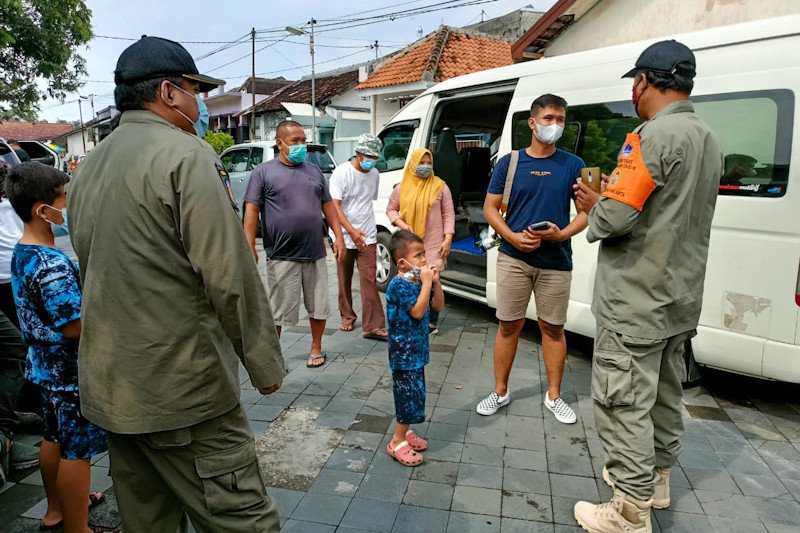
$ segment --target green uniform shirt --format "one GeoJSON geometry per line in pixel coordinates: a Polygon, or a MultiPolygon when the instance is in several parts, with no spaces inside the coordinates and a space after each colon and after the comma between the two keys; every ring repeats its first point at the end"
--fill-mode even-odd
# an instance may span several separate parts
{"type": "Polygon", "coordinates": [[[86,157],[68,191],[70,236],[79,261],[84,296],[79,362],[79,382],[83,414],[91,421],[114,433],[147,433],[187,427],[228,412],[239,403],[239,360],[244,365],[254,386],[261,389],[282,382],[285,370],[267,296],[224,181],[228,178],[211,147],[201,139],[185,132],[149,111],[125,111],[118,128],[86,157]]]}
{"type": "Polygon", "coordinates": [[[693,104],[689,100],[672,103],[637,129],[641,139],[641,153],[655,185],[641,212],[619,201],[605,197],[590,211],[587,237],[590,242],[601,240],[592,308],[598,325],[618,333],[646,339],[665,339],[696,328],[700,315],[710,232],[722,168],[722,154],[717,138],[694,112],[693,104]]]}

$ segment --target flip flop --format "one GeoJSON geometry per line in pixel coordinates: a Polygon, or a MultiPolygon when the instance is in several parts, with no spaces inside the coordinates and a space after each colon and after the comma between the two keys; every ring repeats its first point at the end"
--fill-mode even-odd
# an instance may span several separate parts
{"type": "Polygon", "coordinates": [[[413,450],[417,452],[421,452],[427,450],[428,446],[428,442],[423,438],[417,435],[413,430],[410,430],[405,433],[406,440],[413,450]]]}
{"type": "Polygon", "coordinates": [[[307,368],[318,368],[322,366],[327,362],[327,358],[325,354],[310,354],[306,364],[307,368]],[[313,364],[312,361],[321,361],[317,364],[313,364]]]}
{"type": "Polygon", "coordinates": [[[386,331],[382,329],[377,329],[363,335],[363,338],[371,340],[375,340],[384,342],[388,342],[388,335],[386,331]]]}
{"type": "MultiPolygon", "coordinates": [[[[105,502],[106,499],[104,494],[101,492],[89,492],[89,503],[88,507],[90,510],[101,504],[105,502]]],[[[63,519],[55,524],[47,525],[40,521],[39,531],[51,531],[61,529],[63,526],[63,519]]]]}
{"type": "Polygon", "coordinates": [[[415,467],[423,463],[424,457],[420,454],[413,450],[407,441],[403,441],[397,445],[393,450],[391,446],[391,441],[387,446],[387,454],[404,466],[415,467]]]}

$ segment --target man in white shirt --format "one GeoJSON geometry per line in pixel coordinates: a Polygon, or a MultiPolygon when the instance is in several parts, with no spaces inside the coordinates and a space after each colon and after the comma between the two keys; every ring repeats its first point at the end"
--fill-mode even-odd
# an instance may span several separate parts
{"type": "Polygon", "coordinates": [[[21,237],[23,228],[23,223],[16,214],[9,201],[0,190],[0,311],[4,312],[11,321],[17,326],[17,318],[11,288],[11,260],[14,248],[21,237]]]}
{"type": "Polygon", "coordinates": [[[378,198],[379,174],[375,166],[382,148],[382,141],[371,134],[364,134],[359,137],[353,158],[337,167],[331,175],[329,189],[342,226],[347,250],[337,258],[338,269],[339,305],[342,331],[352,331],[357,317],[353,309],[351,289],[354,265],[358,266],[362,309],[362,328],[364,338],[386,341],[385,316],[376,285],[376,254],[377,232],[372,202],[378,198]]]}

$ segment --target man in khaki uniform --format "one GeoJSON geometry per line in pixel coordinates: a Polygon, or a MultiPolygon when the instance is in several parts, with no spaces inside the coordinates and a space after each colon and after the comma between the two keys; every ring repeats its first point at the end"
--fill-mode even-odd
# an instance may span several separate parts
{"type": "Polygon", "coordinates": [[[652,532],[650,509],[669,507],[669,473],[678,456],[682,431],[681,405],[685,347],[699,322],[710,232],[722,167],[722,154],[716,137],[697,115],[689,99],[695,74],[695,56],[686,46],[675,41],[661,41],[646,49],[626,77],[634,77],[633,102],[637,113],[645,122],[628,135],[601,199],[585,185],[576,186],[578,208],[589,212],[588,241],[601,241],[592,308],[598,324],[592,374],[592,393],[597,431],[609,456],[602,476],[615,490],[611,501],[601,505],[577,502],[574,517],[583,528],[594,533],[652,532]]]}
{"type": "Polygon", "coordinates": [[[80,265],[84,303],[79,363],[83,415],[109,432],[110,467],[125,531],[173,533],[185,527],[185,513],[198,531],[278,532],[278,512],[267,495],[256,458],[254,439],[239,400],[239,364],[243,365],[254,387],[266,395],[279,388],[285,371],[268,301],[231,197],[228,178],[211,147],[200,138],[205,128],[201,93],[221,82],[199,74],[190,55],[179,43],[146,36],[121,53],[115,73],[117,107],[122,113],[120,126],[84,160],[69,192],[70,234],[80,265]]]}

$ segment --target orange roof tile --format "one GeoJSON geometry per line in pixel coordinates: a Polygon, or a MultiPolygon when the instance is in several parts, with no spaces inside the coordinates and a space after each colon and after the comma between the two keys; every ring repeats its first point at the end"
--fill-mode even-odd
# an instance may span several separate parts
{"type": "Polygon", "coordinates": [[[8,140],[51,140],[72,131],[74,128],[73,124],[62,122],[51,123],[47,122],[30,122],[13,120],[0,122],[0,136],[8,140]]]}
{"type": "Polygon", "coordinates": [[[443,26],[440,29],[417,42],[376,69],[368,79],[357,86],[358,90],[392,86],[418,82],[427,79],[438,82],[461,75],[488,69],[512,64],[511,43],[500,39],[443,26]]]}

